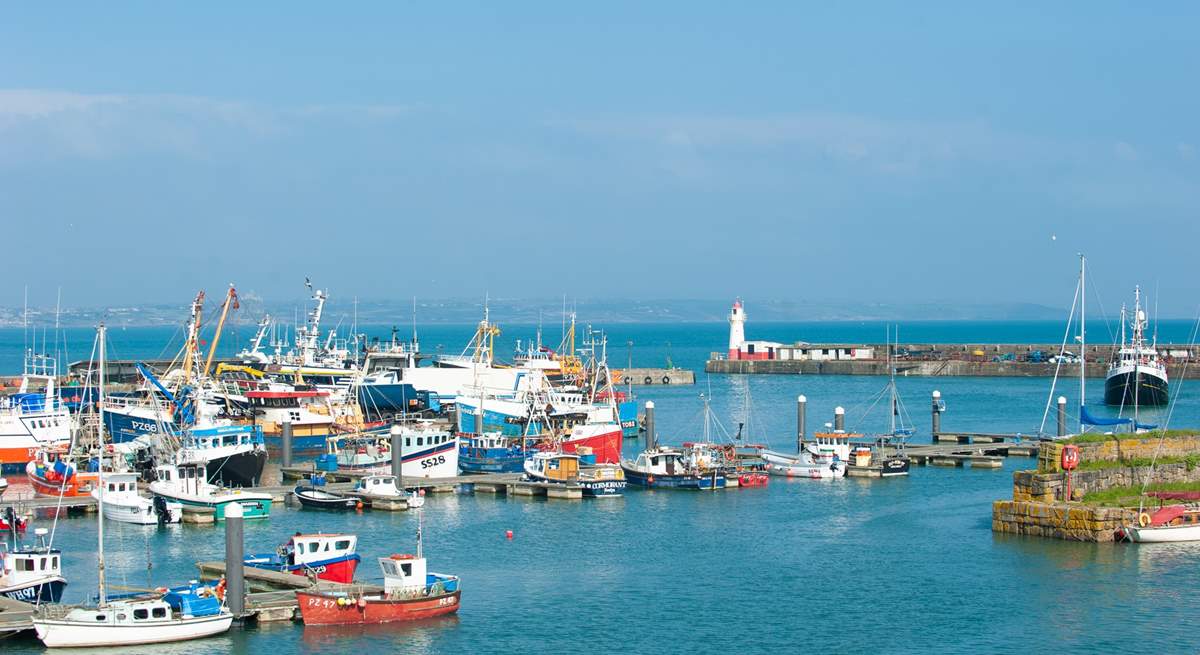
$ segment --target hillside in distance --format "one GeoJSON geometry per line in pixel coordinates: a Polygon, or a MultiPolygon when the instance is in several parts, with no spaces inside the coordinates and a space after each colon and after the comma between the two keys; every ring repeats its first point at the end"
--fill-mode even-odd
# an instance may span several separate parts
{"type": "MultiPolygon", "coordinates": [[[[750,320],[757,322],[797,321],[1028,320],[1056,320],[1065,317],[1065,309],[1027,303],[988,303],[968,304],[948,302],[882,303],[810,300],[747,300],[746,307],[750,320]]],[[[575,312],[580,322],[610,324],[629,323],[717,322],[726,320],[731,300],[704,299],[622,300],[621,299],[570,299],[565,310],[575,312]]],[[[102,320],[113,326],[183,325],[188,320],[188,304],[149,304],[138,306],[103,308],[67,307],[56,313],[53,307],[29,307],[28,325],[74,327],[93,326],[102,320]]],[[[412,299],[351,301],[334,295],[326,304],[323,325],[328,328],[340,325],[339,331],[345,335],[354,321],[364,325],[412,325],[414,314],[412,299]]],[[[492,321],[500,323],[553,325],[562,321],[564,307],[562,299],[531,299],[492,297],[487,302],[492,321]]],[[[291,301],[265,300],[248,291],[241,295],[240,310],[232,313],[229,319],[238,325],[255,324],[268,312],[282,324],[302,323],[312,304],[302,297],[291,301]]],[[[418,324],[472,324],[483,318],[483,299],[416,299],[416,320],[418,324]]],[[[0,308],[0,327],[21,327],[26,321],[22,307],[0,308]]],[[[209,300],[205,314],[215,320],[220,300],[209,300]]]]}

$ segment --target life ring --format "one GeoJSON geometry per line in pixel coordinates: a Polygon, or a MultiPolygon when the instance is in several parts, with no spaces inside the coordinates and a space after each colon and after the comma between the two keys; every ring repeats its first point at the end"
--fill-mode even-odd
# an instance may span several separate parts
{"type": "Polygon", "coordinates": [[[650,385],[654,382],[651,376],[646,376],[643,381],[645,385],[650,385]]]}
{"type": "Polygon", "coordinates": [[[670,377],[668,376],[663,376],[662,380],[662,384],[665,385],[669,385],[670,383],[670,377]]]}
{"type": "Polygon", "coordinates": [[[1141,512],[1138,516],[1138,525],[1143,528],[1147,527],[1152,523],[1151,516],[1145,512],[1141,512]]]}
{"type": "Polygon", "coordinates": [[[224,602],[225,598],[226,586],[226,580],[223,576],[220,580],[216,586],[214,591],[216,596],[220,601],[224,602]]]}

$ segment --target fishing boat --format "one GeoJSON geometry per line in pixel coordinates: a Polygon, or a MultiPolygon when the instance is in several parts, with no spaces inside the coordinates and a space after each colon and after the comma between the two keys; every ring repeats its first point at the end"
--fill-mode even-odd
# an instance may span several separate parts
{"type": "Polygon", "coordinates": [[[768,473],[772,475],[794,478],[825,479],[839,478],[845,476],[847,466],[846,461],[835,455],[829,458],[823,457],[806,448],[795,454],[789,454],[768,450],[761,451],[760,456],[766,464],[768,473]]]}
{"type": "Polygon", "coordinates": [[[1140,306],[1140,287],[1135,287],[1135,303],[1127,324],[1126,319],[1127,313],[1124,305],[1121,310],[1121,345],[1115,354],[1106,374],[1104,400],[1106,404],[1127,407],[1164,405],[1168,402],[1169,392],[1167,369],[1160,359],[1155,339],[1147,340],[1145,333],[1148,324],[1146,314],[1140,306]],[[1130,330],[1126,339],[1126,325],[1130,330]]]}
{"type": "Polygon", "coordinates": [[[332,457],[340,471],[382,473],[390,471],[392,455],[391,446],[392,439],[399,439],[401,449],[402,473],[404,477],[423,477],[428,478],[451,477],[458,475],[459,459],[459,450],[457,437],[448,431],[440,429],[427,419],[390,426],[390,436],[360,435],[353,437],[330,438],[327,442],[327,457],[332,457]]]}
{"type": "Polygon", "coordinates": [[[152,493],[167,500],[180,503],[185,507],[197,507],[214,509],[216,521],[224,520],[226,510],[229,505],[236,504],[242,507],[244,519],[269,518],[272,500],[271,494],[219,487],[208,482],[205,464],[192,463],[175,465],[160,465],[155,468],[155,480],[148,485],[152,493]]]}
{"type": "Polygon", "coordinates": [[[352,493],[369,504],[373,501],[393,501],[406,500],[408,509],[418,509],[424,505],[424,494],[422,490],[414,490],[409,492],[402,488],[400,481],[393,475],[376,474],[360,478],[353,488],[352,493]]]}
{"type": "Polygon", "coordinates": [[[30,350],[26,352],[23,374],[17,392],[0,398],[0,471],[17,469],[32,461],[40,450],[65,446],[70,442],[71,434],[70,410],[61,400],[57,387],[57,362],[52,358],[34,353],[30,350]]]}
{"type": "Polygon", "coordinates": [[[416,554],[395,554],[378,560],[384,579],[383,593],[366,593],[354,589],[334,591],[305,590],[295,592],[303,622],[307,625],[331,625],[374,624],[425,619],[457,612],[460,602],[460,581],[457,576],[428,572],[426,559],[423,555],[421,531],[418,527],[416,554]]]}
{"type": "Polygon", "coordinates": [[[248,555],[243,559],[246,566],[313,577],[317,579],[347,584],[352,582],[360,557],[356,552],[357,536],[347,534],[305,534],[297,533],[273,553],[248,555]]]}
{"type": "Polygon", "coordinates": [[[98,499],[101,493],[105,494],[104,517],[114,521],[142,525],[163,525],[173,523],[179,523],[182,517],[182,504],[178,502],[171,502],[160,496],[149,498],[141,496],[138,492],[138,474],[133,472],[127,473],[104,473],[96,489],[92,490],[91,496],[98,499]]]}
{"type": "Polygon", "coordinates": [[[256,425],[234,425],[230,424],[203,428],[193,428],[185,431],[176,460],[183,462],[204,462],[209,482],[228,486],[243,487],[257,486],[260,482],[268,457],[261,427],[256,425]]]}
{"type": "Polygon", "coordinates": [[[59,603],[67,582],[61,572],[60,549],[51,548],[47,541],[48,529],[38,528],[34,531],[37,541],[36,545],[23,547],[18,544],[16,533],[12,534],[11,549],[7,543],[0,543],[0,597],[32,603],[59,603]]]}
{"type": "Polygon", "coordinates": [[[362,501],[356,498],[344,496],[309,485],[298,485],[293,489],[293,494],[303,507],[314,509],[344,511],[351,511],[362,507],[362,501]]]}
{"type": "Polygon", "coordinates": [[[459,433],[459,467],[462,473],[506,473],[522,471],[525,460],[530,450],[528,438],[506,436],[498,432],[488,432],[481,434],[471,434],[459,433]]]}
{"type": "MultiPolygon", "coordinates": [[[[38,450],[34,459],[26,464],[26,475],[31,486],[37,495],[51,497],[77,497],[89,495],[99,485],[99,472],[95,470],[79,471],[74,463],[70,461],[70,450],[68,445],[38,450]]],[[[89,461],[89,468],[98,468],[98,464],[94,466],[95,461],[89,461]]]]}
{"type": "Polygon", "coordinates": [[[654,446],[636,455],[635,460],[624,460],[621,465],[628,483],[637,486],[649,488],[665,488],[713,490],[726,488],[727,480],[716,468],[700,469],[690,467],[682,450],[661,446],[654,446]]]}

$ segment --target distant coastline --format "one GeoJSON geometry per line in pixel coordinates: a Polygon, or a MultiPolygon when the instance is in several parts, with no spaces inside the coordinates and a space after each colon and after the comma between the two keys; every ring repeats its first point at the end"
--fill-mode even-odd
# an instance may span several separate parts
{"type": "MultiPolygon", "coordinates": [[[[1066,315],[1065,309],[1025,303],[966,304],[956,303],[872,303],[821,301],[747,300],[747,310],[753,323],[830,321],[834,322],[948,320],[983,321],[1059,320],[1066,315]]],[[[705,323],[725,321],[730,300],[584,300],[570,301],[567,311],[574,311],[581,321],[609,324],[630,323],[705,323]]],[[[178,325],[185,323],[189,307],[182,303],[100,308],[66,307],[56,314],[54,307],[29,307],[28,324],[34,326],[86,327],[103,320],[112,326],[143,327],[178,325]]],[[[327,321],[347,323],[412,325],[413,317],[411,300],[350,302],[333,296],[326,307],[327,321]]],[[[494,320],[508,323],[558,325],[563,317],[562,299],[490,299],[489,309],[494,320]]],[[[471,324],[482,318],[483,302],[478,299],[417,300],[416,317],[418,324],[471,324]]],[[[290,302],[264,301],[246,293],[239,310],[231,318],[237,324],[254,324],[267,312],[286,325],[303,320],[308,306],[305,298],[290,302]]],[[[0,307],[0,328],[20,328],[27,323],[22,307],[0,307]]]]}

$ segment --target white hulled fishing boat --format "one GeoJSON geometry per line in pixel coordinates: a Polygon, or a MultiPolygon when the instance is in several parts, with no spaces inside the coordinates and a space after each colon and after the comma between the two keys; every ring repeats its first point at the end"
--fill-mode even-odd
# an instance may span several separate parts
{"type": "Polygon", "coordinates": [[[105,497],[103,514],[106,519],[127,523],[142,525],[160,525],[180,522],[182,515],[182,503],[171,502],[160,496],[149,498],[142,496],[138,493],[138,473],[102,473],[98,488],[92,491],[91,495],[98,499],[102,493],[105,497]]]}

